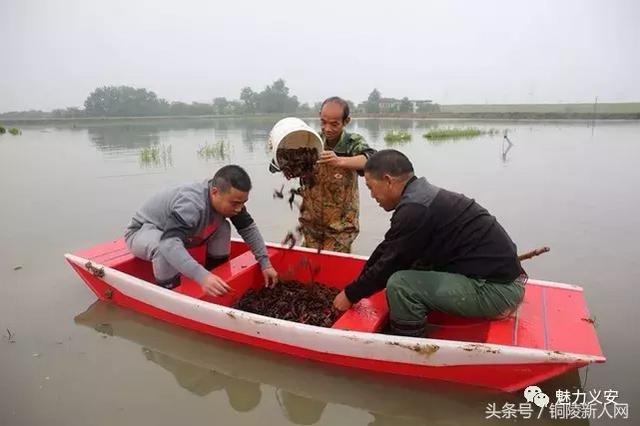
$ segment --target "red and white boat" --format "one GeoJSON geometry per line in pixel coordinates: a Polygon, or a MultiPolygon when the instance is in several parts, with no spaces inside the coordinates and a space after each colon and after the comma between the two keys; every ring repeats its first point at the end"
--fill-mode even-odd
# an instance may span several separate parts
{"type": "MultiPolygon", "coordinates": [[[[267,317],[235,309],[230,306],[249,289],[262,287],[263,278],[259,266],[244,242],[232,240],[230,260],[212,270],[236,290],[221,297],[207,296],[198,284],[184,277],[180,286],[171,291],[154,285],[151,264],[131,255],[120,238],[64,257],[99,298],[183,327],[265,349],[323,362],[379,372],[442,380],[509,391],[515,391],[588,364],[605,361],[581,288],[577,286],[530,279],[526,286],[525,299],[516,312],[508,318],[498,320],[466,319],[435,312],[429,314],[429,338],[402,337],[378,333],[389,318],[384,291],[361,301],[341,316],[330,329],[267,317]]],[[[305,282],[313,279],[326,285],[342,288],[356,278],[365,262],[365,257],[296,247],[292,249],[274,244],[267,244],[271,263],[283,276],[305,282]]],[[[197,260],[204,260],[204,247],[190,251],[197,260]]]]}

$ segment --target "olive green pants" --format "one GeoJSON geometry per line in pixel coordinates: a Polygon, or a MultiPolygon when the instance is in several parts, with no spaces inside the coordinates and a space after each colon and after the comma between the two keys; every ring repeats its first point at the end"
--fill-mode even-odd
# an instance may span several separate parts
{"type": "Polygon", "coordinates": [[[424,336],[426,317],[430,311],[439,311],[463,317],[498,318],[509,314],[514,311],[523,298],[526,278],[524,274],[511,283],[496,283],[481,279],[470,278],[463,275],[443,272],[414,270],[403,270],[392,274],[387,283],[387,298],[390,314],[390,328],[393,333],[412,336],[424,336]]]}

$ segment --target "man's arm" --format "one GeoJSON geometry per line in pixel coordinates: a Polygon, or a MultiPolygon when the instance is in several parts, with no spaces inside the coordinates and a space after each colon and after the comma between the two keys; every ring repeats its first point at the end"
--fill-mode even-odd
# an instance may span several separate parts
{"type": "Polygon", "coordinates": [[[352,304],[385,288],[388,279],[396,271],[408,269],[420,255],[425,236],[422,232],[424,223],[427,219],[426,207],[416,204],[408,204],[403,206],[394,213],[391,220],[391,226],[385,235],[384,241],[380,243],[364,267],[359,277],[345,288],[345,295],[352,304]]]}
{"type": "Polygon", "coordinates": [[[366,162],[376,151],[366,144],[363,137],[357,134],[351,134],[351,139],[348,144],[346,153],[337,154],[331,150],[327,150],[322,152],[318,163],[323,164],[327,164],[351,170],[357,171],[359,175],[363,175],[363,170],[366,162]]]}
{"type": "Polygon", "coordinates": [[[359,171],[364,169],[364,167],[368,158],[364,155],[358,155],[351,157],[340,157],[340,166],[346,169],[359,171]]]}
{"type": "Polygon", "coordinates": [[[272,267],[268,255],[266,246],[263,238],[257,226],[244,206],[240,213],[234,216],[230,219],[236,229],[242,238],[247,244],[260,265],[262,270],[272,267]]]}
{"type": "Polygon", "coordinates": [[[328,150],[322,152],[319,161],[318,159],[318,164],[326,164],[351,170],[359,171],[363,170],[367,159],[364,155],[359,155],[354,157],[342,156],[338,156],[334,151],[328,150]]]}
{"type": "Polygon", "coordinates": [[[376,151],[367,144],[362,136],[358,134],[352,134],[352,142],[349,147],[349,156],[347,159],[353,161],[347,161],[345,168],[347,168],[358,171],[360,175],[363,175],[363,170],[366,162],[376,151]]]}
{"type": "Polygon", "coordinates": [[[159,244],[158,249],[161,255],[177,270],[184,275],[203,285],[205,279],[210,273],[192,257],[185,248],[185,243],[197,225],[199,217],[199,209],[188,200],[177,199],[174,205],[174,208],[168,220],[159,244]]]}

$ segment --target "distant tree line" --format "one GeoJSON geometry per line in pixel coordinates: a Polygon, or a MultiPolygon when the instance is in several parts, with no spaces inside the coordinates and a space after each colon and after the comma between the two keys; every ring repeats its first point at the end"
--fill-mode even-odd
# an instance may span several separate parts
{"type": "Polygon", "coordinates": [[[366,100],[358,106],[357,111],[371,114],[388,113],[413,113],[440,112],[440,108],[438,104],[434,103],[430,100],[410,100],[407,96],[401,99],[393,98],[383,98],[381,94],[377,89],[373,89],[366,100]]]}
{"type": "MultiPolygon", "coordinates": [[[[278,79],[258,93],[250,87],[244,87],[240,92],[239,99],[228,99],[224,97],[215,97],[211,103],[196,102],[188,103],[176,101],[171,102],[159,97],[152,91],[142,88],[135,88],[127,86],[104,86],[95,89],[84,101],[84,108],[72,107],[45,112],[35,110],[0,114],[0,118],[67,118],[100,117],[166,116],[233,115],[256,114],[296,114],[301,115],[318,113],[322,102],[317,102],[312,106],[306,103],[301,104],[296,96],[290,96],[290,90],[283,79],[278,79]]],[[[374,88],[366,101],[356,106],[353,102],[348,101],[352,112],[359,113],[429,112],[439,110],[438,106],[427,101],[411,101],[406,97],[400,100],[392,98],[382,98],[378,90],[374,88]]]]}
{"type": "MultiPolygon", "coordinates": [[[[137,89],[126,86],[111,86],[99,88],[90,94],[84,103],[86,117],[150,116],[231,115],[265,113],[295,113],[301,110],[309,110],[308,105],[301,105],[296,96],[291,96],[284,80],[278,79],[258,93],[250,87],[246,87],[241,90],[239,100],[230,100],[224,97],[215,97],[211,103],[195,102],[191,103],[179,102],[169,102],[159,97],[153,92],[143,89],[137,89]]],[[[63,113],[77,113],[66,109],[63,113]]]]}

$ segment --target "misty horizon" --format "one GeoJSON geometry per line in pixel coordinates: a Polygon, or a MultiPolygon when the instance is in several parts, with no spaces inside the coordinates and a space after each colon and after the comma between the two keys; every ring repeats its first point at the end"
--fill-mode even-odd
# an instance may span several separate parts
{"type": "Polygon", "coordinates": [[[306,9],[293,2],[215,4],[188,0],[178,4],[138,1],[125,4],[100,4],[80,1],[64,2],[65,7],[41,1],[0,0],[3,18],[0,39],[4,41],[0,61],[0,112],[80,107],[91,92],[100,86],[125,85],[149,90],[169,101],[210,103],[215,97],[238,99],[243,86],[259,91],[281,77],[301,103],[313,104],[335,94],[360,104],[375,87],[387,98],[430,99],[441,104],[591,103],[597,96],[600,103],[640,101],[640,87],[636,75],[640,65],[640,26],[640,4],[632,1],[594,2],[522,2],[487,1],[481,4],[453,3],[394,2],[393,8],[363,3],[322,2],[306,9]]]}

